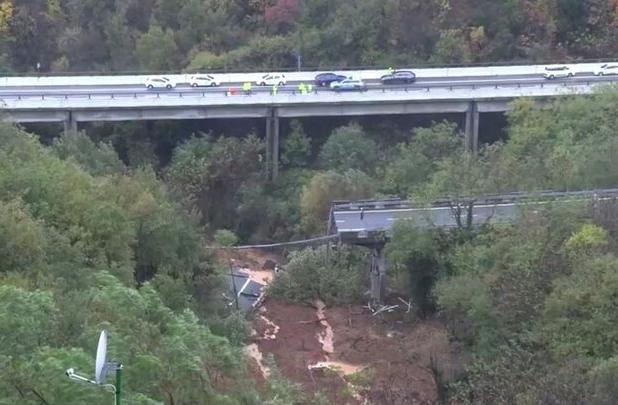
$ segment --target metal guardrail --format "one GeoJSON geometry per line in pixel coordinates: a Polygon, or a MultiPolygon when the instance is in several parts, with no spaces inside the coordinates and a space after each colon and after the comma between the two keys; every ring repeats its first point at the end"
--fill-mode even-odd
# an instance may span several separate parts
{"type": "Polygon", "coordinates": [[[393,199],[375,200],[342,201],[333,201],[333,211],[349,211],[365,209],[383,209],[402,208],[406,208],[410,206],[410,202],[399,198],[391,198],[393,199]]]}
{"type": "Polygon", "coordinates": [[[589,199],[618,198],[618,188],[604,189],[573,191],[559,192],[561,191],[546,190],[535,192],[517,192],[471,197],[467,196],[442,198],[434,201],[427,205],[417,204],[413,201],[394,198],[379,200],[335,201],[332,204],[332,212],[345,211],[375,210],[390,209],[430,208],[435,207],[447,207],[468,202],[472,202],[476,205],[503,205],[507,204],[558,200],[563,199],[579,199],[584,200],[589,199]]]}

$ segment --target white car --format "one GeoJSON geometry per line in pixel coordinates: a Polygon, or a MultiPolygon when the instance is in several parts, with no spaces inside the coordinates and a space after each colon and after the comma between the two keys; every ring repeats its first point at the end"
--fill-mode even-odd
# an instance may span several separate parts
{"type": "Polygon", "coordinates": [[[260,86],[267,86],[265,85],[273,86],[275,85],[280,86],[286,85],[287,81],[285,75],[280,73],[271,73],[263,75],[256,83],[256,84],[260,86]]]}
{"type": "Polygon", "coordinates": [[[545,67],[545,71],[543,75],[546,79],[565,78],[569,78],[574,76],[575,72],[568,66],[554,66],[550,67],[545,67]]]}
{"type": "Polygon", "coordinates": [[[363,91],[367,88],[365,84],[362,80],[349,78],[338,82],[331,82],[330,88],[335,91],[358,90],[363,91]]]}
{"type": "Polygon", "coordinates": [[[605,65],[601,65],[598,69],[594,71],[595,76],[614,75],[618,75],[618,64],[603,64],[605,65]]]}
{"type": "Polygon", "coordinates": [[[175,87],[176,83],[169,78],[162,76],[153,76],[147,78],[145,82],[145,86],[149,89],[158,88],[164,88],[171,89],[175,87]]]}
{"type": "Polygon", "coordinates": [[[211,87],[220,86],[221,82],[211,75],[207,74],[201,74],[197,75],[194,75],[190,77],[189,83],[191,87],[211,87]]]}

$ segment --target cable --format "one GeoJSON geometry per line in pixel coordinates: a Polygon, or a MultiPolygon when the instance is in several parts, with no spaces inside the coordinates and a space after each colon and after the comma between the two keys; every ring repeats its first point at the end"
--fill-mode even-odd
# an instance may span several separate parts
{"type": "Polygon", "coordinates": [[[335,234],[334,235],[330,235],[318,237],[302,240],[287,242],[283,242],[270,244],[259,244],[253,245],[233,246],[229,247],[217,246],[206,246],[206,249],[210,249],[217,250],[221,249],[236,250],[253,249],[270,248],[286,246],[301,246],[311,244],[317,242],[327,242],[339,238],[339,235],[335,234]]]}

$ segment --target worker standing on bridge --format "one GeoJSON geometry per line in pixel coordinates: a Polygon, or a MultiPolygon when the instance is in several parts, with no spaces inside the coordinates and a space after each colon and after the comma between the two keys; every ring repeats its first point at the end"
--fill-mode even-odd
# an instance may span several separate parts
{"type": "Polygon", "coordinates": [[[387,70],[387,75],[393,75],[394,71],[395,70],[391,67],[390,66],[387,70]]]}
{"type": "Polygon", "coordinates": [[[304,83],[302,81],[298,86],[299,93],[302,95],[304,95],[306,91],[306,88],[304,83]]]}
{"type": "Polygon", "coordinates": [[[307,94],[310,94],[313,90],[313,85],[311,84],[307,84],[306,89],[307,94]]]}
{"type": "Polygon", "coordinates": [[[274,96],[276,96],[278,91],[278,85],[275,83],[274,85],[273,83],[272,90],[271,94],[274,96]]]}
{"type": "Polygon", "coordinates": [[[247,95],[251,94],[251,83],[249,82],[244,82],[243,85],[243,92],[247,95]]]}

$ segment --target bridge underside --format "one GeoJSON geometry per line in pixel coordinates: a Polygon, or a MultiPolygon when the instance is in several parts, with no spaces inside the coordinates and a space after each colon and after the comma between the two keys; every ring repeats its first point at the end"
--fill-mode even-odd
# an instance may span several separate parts
{"type": "Polygon", "coordinates": [[[19,123],[52,122],[64,123],[65,132],[77,131],[79,122],[106,122],[148,120],[186,120],[219,119],[264,118],[266,123],[267,163],[271,178],[277,177],[278,171],[279,141],[279,118],[293,118],[319,116],[348,116],[455,113],[465,114],[465,145],[468,150],[474,151],[478,149],[478,138],[480,114],[490,112],[503,112],[509,109],[510,98],[494,100],[393,101],[344,103],[320,103],[253,105],[188,106],[129,108],[116,108],[112,107],[80,109],[57,109],[5,110],[0,113],[0,119],[19,123]]]}
{"type": "Polygon", "coordinates": [[[154,120],[228,119],[239,118],[265,118],[273,116],[271,110],[277,110],[277,116],[283,118],[294,118],[318,116],[355,116],[370,115],[415,114],[463,113],[470,111],[470,104],[475,102],[478,112],[502,112],[508,109],[509,100],[499,100],[495,101],[453,101],[431,102],[393,102],[372,104],[368,103],[344,104],[312,104],[281,106],[225,106],[168,108],[170,107],[120,109],[116,108],[64,110],[55,109],[51,110],[6,110],[2,112],[3,120],[23,123],[42,122],[60,122],[71,119],[78,122],[115,121],[154,120]]]}

